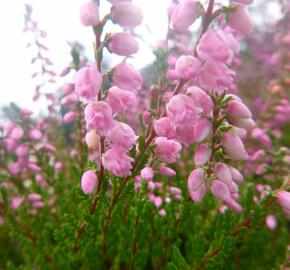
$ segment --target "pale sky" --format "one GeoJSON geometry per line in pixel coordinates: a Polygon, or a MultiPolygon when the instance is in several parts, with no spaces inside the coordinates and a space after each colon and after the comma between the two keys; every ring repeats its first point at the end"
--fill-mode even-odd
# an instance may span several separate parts
{"type": "MultiPolygon", "coordinates": [[[[0,106],[9,102],[14,101],[23,107],[31,108],[37,110],[43,108],[43,103],[35,104],[32,99],[36,82],[31,78],[31,74],[36,70],[36,66],[31,65],[30,61],[33,56],[34,50],[25,48],[30,36],[25,33],[22,33],[24,22],[23,16],[24,12],[24,4],[27,3],[33,5],[33,18],[39,22],[39,26],[49,34],[45,42],[50,50],[50,57],[54,64],[54,70],[59,73],[62,69],[70,60],[68,41],[73,41],[78,40],[85,46],[87,57],[93,56],[92,45],[93,37],[92,30],[81,25],[79,21],[79,6],[86,1],[82,0],[10,0],[8,1],[1,1],[0,8],[0,31],[1,35],[0,50],[0,106]]],[[[142,25],[138,30],[145,38],[148,44],[143,44],[139,42],[140,48],[140,52],[135,55],[134,59],[130,60],[132,64],[139,68],[155,59],[150,50],[150,46],[154,45],[158,40],[163,39],[166,32],[167,22],[166,11],[170,0],[135,0],[134,2],[143,10],[144,16],[144,20],[142,25]]],[[[276,5],[271,5],[268,9],[272,17],[279,16],[279,10],[276,5]]],[[[47,86],[46,91],[54,92],[57,86],[52,84],[47,86]]],[[[104,7],[104,11],[110,7],[105,0],[100,0],[104,7]]],[[[112,26],[112,31],[121,31],[122,29],[117,26],[112,26]]],[[[259,14],[254,18],[258,22],[263,19],[259,14]]],[[[58,85],[61,85],[64,81],[58,79],[58,85]]],[[[122,58],[114,57],[116,63],[122,58]]],[[[256,0],[257,3],[264,0],[256,0]]]]}

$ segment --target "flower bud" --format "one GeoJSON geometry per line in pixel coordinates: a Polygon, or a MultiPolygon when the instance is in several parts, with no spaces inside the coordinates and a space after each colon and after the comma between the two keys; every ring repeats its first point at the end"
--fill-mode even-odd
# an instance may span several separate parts
{"type": "Polygon", "coordinates": [[[191,87],[187,89],[187,95],[189,95],[193,100],[195,104],[201,112],[208,116],[211,116],[213,108],[213,102],[210,96],[204,91],[198,87],[191,87]]]}
{"type": "Polygon", "coordinates": [[[198,189],[194,191],[189,191],[189,194],[191,198],[194,202],[200,202],[203,198],[206,192],[206,185],[204,184],[202,184],[199,189],[198,189]]]}
{"type": "Polygon", "coordinates": [[[227,132],[222,135],[222,144],[226,153],[231,159],[236,160],[244,160],[248,159],[248,154],[245,149],[243,143],[239,137],[239,136],[231,132],[227,132]]]}
{"type": "Polygon", "coordinates": [[[197,168],[199,169],[194,169],[190,174],[188,180],[188,190],[191,191],[195,191],[197,190],[203,185],[205,178],[203,169],[197,168]]]}
{"type": "Polygon", "coordinates": [[[86,2],[88,3],[84,3],[80,8],[80,19],[81,23],[85,26],[96,26],[99,22],[99,9],[96,3],[94,2],[86,2]]]}
{"type": "Polygon", "coordinates": [[[134,68],[130,65],[125,63],[120,63],[114,68],[113,75],[113,83],[119,87],[123,89],[130,90],[136,90],[140,89],[143,83],[143,79],[140,73],[134,68]]]}
{"type": "Polygon", "coordinates": [[[202,144],[197,147],[194,157],[194,161],[196,166],[202,166],[206,164],[209,160],[211,156],[212,152],[212,151],[209,146],[205,144],[202,144]]]}
{"type": "Polygon", "coordinates": [[[108,48],[111,53],[114,53],[121,56],[129,56],[138,52],[139,48],[137,41],[130,34],[126,33],[115,33],[113,34],[112,34],[109,41],[108,48]]]}
{"type": "Polygon", "coordinates": [[[160,174],[166,176],[170,177],[172,176],[176,176],[176,172],[172,169],[168,167],[164,166],[160,166],[159,171],[160,174]]]}
{"type": "Polygon", "coordinates": [[[111,14],[112,21],[117,24],[125,28],[135,28],[136,26],[140,25],[143,19],[143,14],[140,8],[133,4],[129,2],[120,2],[112,7],[111,14]]]}
{"type": "Polygon", "coordinates": [[[82,175],[81,182],[81,187],[83,192],[87,195],[92,194],[96,191],[98,183],[98,180],[96,175],[94,171],[92,170],[88,170],[82,175]]]}
{"type": "Polygon", "coordinates": [[[152,168],[150,167],[146,167],[142,169],[140,173],[140,175],[142,179],[147,181],[152,180],[153,176],[154,176],[154,172],[152,168]]]}
{"type": "Polygon", "coordinates": [[[85,138],[86,143],[88,148],[90,149],[94,149],[98,147],[99,142],[100,138],[98,134],[97,134],[95,130],[90,130],[92,131],[87,132],[85,138]]]}
{"type": "Polygon", "coordinates": [[[284,191],[279,191],[277,194],[277,201],[279,205],[283,208],[288,209],[286,210],[290,211],[290,192],[284,191]]]}
{"type": "Polygon", "coordinates": [[[253,23],[249,14],[247,10],[246,10],[244,6],[238,5],[229,13],[228,19],[228,23],[232,29],[233,29],[238,33],[243,36],[247,35],[253,31],[253,23]]]}
{"type": "Polygon", "coordinates": [[[76,113],[72,111],[70,111],[66,113],[63,118],[65,124],[66,123],[72,123],[76,118],[76,113]]]}
{"type": "Polygon", "coordinates": [[[30,193],[27,197],[28,200],[31,201],[37,201],[41,200],[42,196],[40,194],[36,193],[30,193]]]}
{"type": "Polygon", "coordinates": [[[194,141],[197,143],[199,143],[205,140],[209,135],[212,129],[212,126],[210,122],[204,119],[200,119],[196,124],[194,128],[194,141]]]}
{"type": "Polygon", "coordinates": [[[171,22],[174,29],[178,31],[184,31],[188,29],[200,15],[201,13],[201,6],[199,2],[192,0],[185,0],[174,8],[172,13],[171,16],[171,22]]]}
{"type": "Polygon", "coordinates": [[[228,188],[226,184],[218,180],[214,180],[212,183],[211,187],[211,191],[214,196],[219,199],[225,201],[230,197],[230,193],[228,188]]]}
{"type": "Polygon", "coordinates": [[[234,181],[238,183],[242,182],[244,179],[242,175],[237,169],[233,167],[228,165],[228,167],[231,173],[232,179],[234,181]]]}
{"type": "Polygon", "coordinates": [[[226,110],[227,113],[231,119],[237,119],[235,120],[246,118],[252,118],[252,114],[251,112],[245,104],[240,101],[236,100],[233,100],[229,102],[227,107],[226,110]]]}
{"type": "Polygon", "coordinates": [[[77,71],[76,75],[75,76],[75,90],[78,95],[88,100],[95,98],[97,96],[101,86],[102,82],[102,76],[101,74],[94,65],[89,65],[91,66],[86,66],[77,71]]]}
{"type": "Polygon", "coordinates": [[[226,201],[227,205],[236,213],[238,213],[242,211],[243,210],[240,204],[239,204],[231,197],[229,197],[226,201]]]}
{"type": "Polygon", "coordinates": [[[232,181],[232,176],[230,171],[226,164],[220,162],[216,164],[214,171],[215,176],[220,180],[228,185],[230,185],[232,181]]]}

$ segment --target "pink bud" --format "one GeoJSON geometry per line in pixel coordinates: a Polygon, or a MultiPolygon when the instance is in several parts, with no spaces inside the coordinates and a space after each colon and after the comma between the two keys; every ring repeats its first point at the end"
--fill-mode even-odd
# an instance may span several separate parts
{"type": "Polygon", "coordinates": [[[174,8],[172,13],[171,16],[171,22],[174,29],[178,31],[184,31],[188,29],[200,15],[201,13],[201,5],[199,2],[192,0],[185,0],[174,8]]]}
{"type": "Polygon", "coordinates": [[[134,130],[128,125],[124,123],[118,122],[116,123],[115,123],[113,128],[109,131],[108,137],[114,147],[117,147],[124,150],[130,150],[135,143],[136,139],[136,136],[134,130]]]}
{"type": "Polygon", "coordinates": [[[169,163],[174,163],[177,159],[182,148],[181,144],[176,141],[172,140],[168,140],[167,138],[163,137],[157,137],[155,140],[156,147],[155,150],[158,157],[161,161],[169,163]]]}
{"type": "Polygon", "coordinates": [[[195,191],[189,191],[189,194],[191,198],[194,202],[200,202],[203,198],[206,192],[206,185],[204,184],[202,184],[200,188],[195,191]]]}
{"type": "Polygon", "coordinates": [[[253,31],[253,23],[249,14],[247,10],[246,10],[244,6],[238,5],[229,13],[228,19],[228,23],[232,29],[233,29],[238,33],[243,36],[247,35],[253,31]]]}
{"type": "Polygon", "coordinates": [[[22,110],[21,108],[21,112],[20,110],[21,115],[25,117],[30,116],[33,114],[33,111],[29,110],[30,109],[23,108],[22,110]]]}
{"type": "Polygon", "coordinates": [[[189,97],[183,94],[179,94],[172,97],[166,107],[166,112],[171,121],[174,126],[176,126],[180,124],[190,124],[195,122],[198,118],[196,107],[192,99],[189,97]]]}
{"type": "Polygon", "coordinates": [[[26,156],[29,150],[29,147],[27,145],[23,144],[19,145],[16,149],[15,152],[18,157],[22,157],[26,156]]]}
{"type": "Polygon", "coordinates": [[[166,176],[170,177],[172,176],[176,176],[176,172],[172,169],[168,167],[164,166],[160,166],[159,171],[160,174],[166,176]]]}
{"type": "Polygon", "coordinates": [[[42,196],[40,194],[34,193],[30,193],[27,197],[28,200],[31,201],[37,201],[41,200],[42,196]]]}
{"type": "Polygon", "coordinates": [[[16,209],[23,203],[24,199],[20,197],[15,197],[11,199],[11,203],[10,204],[12,209],[16,209]]]}
{"type": "Polygon", "coordinates": [[[129,91],[121,89],[115,86],[109,89],[108,94],[107,101],[108,103],[111,107],[114,112],[125,112],[129,110],[131,110],[136,107],[137,102],[135,94],[129,91]]]}
{"type": "Polygon", "coordinates": [[[205,140],[209,135],[212,129],[212,126],[210,122],[204,119],[200,119],[196,124],[194,128],[194,141],[197,143],[199,143],[205,140]]]}
{"type": "Polygon", "coordinates": [[[271,230],[275,230],[277,226],[277,221],[276,217],[272,215],[268,215],[266,218],[266,223],[267,227],[271,230]]]}
{"type": "Polygon", "coordinates": [[[113,75],[113,83],[119,87],[123,89],[130,90],[136,90],[140,89],[143,83],[143,79],[140,73],[134,68],[130,65],[126,63],[120,63],[114,68],[113,75]]]}
{"type": "Polygon", "coordinates": [[[241,205],[236,202],[232,197],[229,197],[226,201],[227,204],[233,211],[237,213],[242,212],[243,209],[242,209],[241,205]]]}
{"type": "Polygon", "coordinates": [[[87,195],[92,194],[96,191],[98,183],[98,180],[96,175],[94,171],[92,170],[88,170],[82,175],[81,182],[81,187],[83,192],[87,195]]]}
{"type": "Polygon", "coordinates": [[[243,181],[244,179],[242,175],[237,169],[233,167],[228,165],[228,167],[231,173],[232,179],[234,181],[238,183],[243,181]]]}
{"type": "Polygon", "coordinates": [[[254,120],[249,118],[247,119],[242,119],[234,120],[230,121],[233,122],[231,123],[238,127],[243,128],[247,130],[251,130],[256,127],[256,124],[254,120]]]}
{"type": "Polygon", "coordinates": [[[176,195],[182,195],[182,193],[181,189],[174,187],[170,187],[169,190],[171,194],[176,195]]]}
{"type": "Polygon", "coordinates": [[[204,172],[202,169],[198,168],[199,169],[194,169],[190,174],[188,180],[188,190],[191,191],[195,191],[199,189],[203,184],[205,179],[204,172]]]}
{"type": "Polygon", "coordinates": [[[75,76],[75,90],[78,95],[88,100],[95,98],[97,96],[101,86],[102,82],[102,76],[98,70],[97,69],[95,65],[89,65],[91,66],[86,66],[77,71],[77,72],[75,76]]]}
{"type": "Polygon", "coordinates": [[[76,118],[76,113],[72,111],[70,111],[65,114],[63,119],[65,123],[72,123],[76,118]]]}
{"type": "Polygon", "coordinates": [[[154,129],[157,135],[162,137],[173,138],[175,137],[176,133],[175,129],[171,124],[169,117],[164,117],[159,119],[154,122],[154,129]]]}
{"type": "Polygon", "coordinates": [[[227,185],[222,182],[218,180],[214,180],[212,183],[211,187],[211,191],[214,196],[219,199],[225,201],[230,197],[230,193],[228,188],[227,185]]]}
{"type": "Polygon", "coordinates": [[[64,85],[62,89],[62,93],[64,96],[70,94],[74,92],[74,85],[72,83],[68,83],[64,85]]]}
{"type": "Polygon", "coordinates": [[[207,116],[211,116],[213,108],[213,102],[211,98],[206,92],[201,89],[197,87],[191,87],[187,89],[187,95],[189,95],[193,100],[196,106],[207,116]]]}
{"type": "Polygon", "coordinates": [[[58,161],[54,164],[54,168],[56,171],[60,171],[63,167],[62,163],[59,161],[58,161]]]}
{"type": "Polygon", "coordinates": [[[111,53],[114,53],[121,56],[129,56],[138,52],[139,48],[137,41],[130,34],[126,33],[115,33],[113,34],[112,34],[109,41],[108,48],[111,53]]]}
{"type": "Polygon", "coordinates": [[[17,140],[21,138],[22,138],[22,137],[24,134],[24,132],[22,128],[14,127],[16,128],[13,128],[10,134],[10,137],[13,139],[17,140]]]}
{"type": "Polygon", "coordinates": [[[84,112],[85,116],[87,130],[96,130],[96,131],[101,133],[102,134],[107,134],[109,130],[113,127],[113,123],[112,112],[111,108],[106,102],[102,101],[93,101],[87,105],[84,112]]]}
{"type": "Polygon", "coordinates": [[[231,132],[227,132],[222,135],[222,144],[224,148],[226,153],[231,159],[236,160],[244,160],[248,159],[248,154],[245,149],[243,143],[239,137],[239,136],[231,132]]]}
{"type": "Polygon", "coordinates": [[[209,160],[211,156],[212,152],[212,151],[209,146],[205,144],[202,144],[197,147],[194,157],[194,161],[196,166],[202,166],[206,164],[209,160]]]}
{"type": "Polygon", "coordinates": [[[93,149],[97,148],[98,144],[99,144],[100,138],[98,134],[97,135],[96,131],[92,130],[88,132],[87,131],[85,138],[86,143],[88,147],[88,148],[93,149]]]}
{"type": "Polygon", "coordinates": [[[277,194],[277,201],[279,205],[283,208],[288,209],[286,210],[290,211],[290,192],[284,191],[279,191],[277,194]]]}
{"type": "Polygon", "coordinates": [[[81,23],[85,26],[96,26],[99,22],[99,9],[96,3],[94,2],[86,2],[88,3],[84,3],[80,8],[80,19],[81,23]]]}
{"type": "Polygon", "coordinates": [[[158,212],[161,217],[165,217],[167,214],[166,210],[162,209],[158,212]]]}
{"type": "Polygon", "coordinates": [[[233,100],[229,102],[227,107],[226,110],[227,113],[231,119],[235,119],[238,120],[242,118],[252,118],[252,114],[251,112],[245,104],[240,101],[236,100],[233,100]]]}
{"type": "Polygon", "coordinates": [[[199,73],[200,69],[200,61],[196,57],[189,55],[181,55],[177,60],[175,65],[175,69],[178,73],[180,78],[183,79],[188,80],[192,80],[196,78],[199,73]]]}
{"type": "Polygon", "coordinates": [[[126,152],[116,148],[113,148],[108,150],[103,154],[102,159],[102,163],[105,169],[106,169],[115,175],[121,177],[127,176],[131,175],[132,162],[135,160],[129,156],[126,155],[126,152]]]}
{"type": "Polygon", "coordinates": [[[141,23],[143,19],[143,14],[140,8],[133,4],[129,2],[120,2],[112,7],[111,14],[112,21],[117,24],[125,28],[133,28],[141,24],[141,23]]]}
{"type": "Polygon", "coordinates": [[[232,182],[232,176],[230,171],[226,164],[222,163],[217,163],[215,167],[214,173],[217,178],[222,181],[228,185],[232,182]]]}
{"type": "Polygon", "coordinates": [[[156,208],[158,208],[162,205],[162,201],[163,202],[161,197],[157,196],[159,197],[155,197],[154,202],[154,206],[155,204],[156,208]]]}
{"type": "Polygon", "coordinates": [[[153,176],[154,176],[154,172],[152,168],[150,167],[146,167],[142,169],[140,173],[141,178],[147,181],[152,180],[153,176]]]}

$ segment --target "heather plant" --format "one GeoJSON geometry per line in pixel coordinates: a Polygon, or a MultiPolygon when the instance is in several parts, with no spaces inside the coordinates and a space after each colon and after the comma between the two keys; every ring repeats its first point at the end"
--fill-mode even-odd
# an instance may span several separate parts
{"type": "MultiPolygon", "coordinates": [[[[0,192],[0,268],[7,269],[260,269],[287,269],[289,265],[289,243],[288,220],[290,216],[289,131],[289,73],[289,27],[289,6],[283,6],[284,16],[277,24],[275,44],[278,44],[276,69],[271,79],[265,70],[264,80],[268,80],[268,103],[258,91],[253,101],[244,98],[243,89],[253,87],[242,79],[244,70],[241,44],[255,27],[247,8],[253,1],[232,1],[224,5],[211,0],[206,2],[191,0],[173,1],[168,9],[168,33],[154,48],[155,61],[146,75],[128,62],[139,50],[140,37],[135,30],[143,21],[143,11],[131,1],[112,0],[109,14],[101,14],[103,1],[86,2],[80,8],[80,24],[93,29],[94,61],[90,62],[84,57],[82,47],[72,43],[72,61],[60,74],[67,82],[55,95],[43,93],[50,102],[48,116],[34,117],[32,111],[14,106],[10,109],[13,116],[1,126],[0,149],[0,192]],[[117,65],[110,66],[104,56],[105,49],[110,55],[124,57],[117,65]],[[110,32],[109,21],[119,27],[119,32],[110,32]],[[196,32],[191,25],[199,25],[196,32]]],[[[45,67],[51,63],[42,54],[38,39],[45,37],[31,18],[31,10],[27,5],[26,30],[34,32],[42,72],[37,76],[57,76],[45,67]]],[[[251,43],[244,43],[247,51],[251,53],[251,43]]],[[[36,94],[40,95],[42,84],[36,87],[36,94]]]]}

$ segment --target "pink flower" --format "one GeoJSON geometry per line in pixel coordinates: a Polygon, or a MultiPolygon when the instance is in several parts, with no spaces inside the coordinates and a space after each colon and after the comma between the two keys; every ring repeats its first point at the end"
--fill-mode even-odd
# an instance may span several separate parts
{"type": "Polygon", "coordinates": [[[190,174],[188,180],[188,190],[191,191],[195,191],[199,189],[204,184],[205,178],[204,172],[203,169],[197,168],[199,169],[194,169],[190,174]]]}
{"type": "Polygon", "coordinates": [[[202,144],[197,147],[194,157],[194,161],[196,166],[202,166],[206,164],[209,160],[211,156],[212,152],[212,151],[209,146],[205,144],[202,144]]]}
{"type": "Polygon", "coordinates": [[[155,141],[156,146],[155,150],[158,157],[161,161],[169,163],[174,163],[178,157],[182,147],[179,143],[173,140],[168,140],[167,138],[163,137],[157,137],[155,141]]]}
{"type": "Polygon", "coordinates": [[[222,182],[218,180],[214,180],[211,185],[211,191],[214,196],[219,199],[225,201],[230,197],[230,193],[228,188],[227,185],[222,182]]]}
{"type": "Polygon", "coordinates": [[[142,179],[147,181],[152,180],[153,176],[154,176],[154,172],[152,168],[150,167],[146,167],[142,169],[140,173],[140,175],[142,179]]]}
{"type": "Polygon", "coordinates": [[[16,148],[15,152],[18,157],[22,157],[26,156],[29,150],[29,148],[26,144],[22,144],[20,145],[16,148]]]}
{"type": "Polygon", "coordinates": [[[124,150],[130,150],[135,143],[136,139],[136,136],[134,130],[128,125],[124,123],[119,122],[118,121],[110,131],[108,135],[108,137],[114,147],[117,147],[124,150]]]}
{"type": "Polygon", "coordinates": [[[81,23],[85,26],[96,26],[99,22],[99,9],[96,3],[94,2],[86,2],[88,3],[84,3],[80,8],[80,19],[81,23]]]}
{"type": "Polygon", "coordinates": [[[37,141],[41,139],[43,135],[42,134],[38,129],[32,129],[29,133],[29,135],[28,135],[32,140],[37,141]]]}
{"type": "Polygon", "coordinates": [[[210,96],[204,91],[198,87],[191,87],[187,89],[187,95],[189,95],[193,100],[197,108],[203,113],[207,116],[211,116],[213,108],[213,102],[210,96]]]}
{"type": "Polygon", "coordinates": [[[208,120],[202,119],[200,119],[196,124],[194,128],[194,141],[197,143],[199,143],[205,140],[209,135],[212,129],[212,125],[211,124],[208,120]]]}
{"type": "Polygon", "coordinates": [[[166,107],[166,111],[167,115],[174,126],[177,126],[181,124],[191,124],[195,123],[198,118],[198,115],[195,104],[191,98],[183,94],[179,94],[172,97],[166,107]]]}
{"type": "Polygon", "coordinates": [[[222,144],[226,153],[231,159],[236,160],[244,160],[248,159],[248,154],[245,149],[243,143],[239,137],[239,136],[231,132],[227,132],[222,135],[222,144]]]}
{"type": "Polygon", "coordinates": [[[176,129],[176,134],[175,139],[186,146],[187,146],[193,143],[195,138],[194,135],[194,130],[195,126],[192,124],[190,125],[179,125],[176,129]]]}
{"type": "Polygon", "coordinates": [[[181,55],[177,60],[175,65],[175,69],[179,75],[179,78],[187,80],[192,80],[196,78],[199,73],[201,64],[200,65],[200,61],[196,57],[189,55],[181,55]]]}
{"type": "Polygon", "coordinates": [[[202,184],[199,189],[198,189],[194,191],[190,190],[189,193],[189,194],[191,198],[194,202],[200,202],[203,198],[205,194],[207,189],[205,184],[202,184]]]}
{"type": "Polygon", "coordinates": [[[108,48],[111,53],[114,53],[121,56],[129,56],[138,52],[139,48],[138,43],[131,35],[127,33],[122,32],[120,33],[116,33],[112,34],[109,41],[108,48]]]}
{"type": "Polygon", "coordinates": [[[242,211],[243,210],[240,204],[239,204],[231,197],[230,197],[226,200],[226,204],[236,213],[238,213],[242,211]]]}
{"type": "Polygon", "coordinates": [[[229,69],[225,64],[221,63],[217,63],[213,61],[206,61],[206,63],[202,66],[199,77],[199,85],[204,89],[208,91],[216,92],[216,93],[220,94],[226,89],[233,83],[233,77],[235,74],[235,72],[229,69]]]}
{"type": "Polygon", "coordinates": [[[83,192],[87,195],[95,193],[96,189],[97,189],[98,181],[97,177],[94,171],[92,170],[88,170],[82,175],[81,182],[81,187],[83,192]]]}
{"type": "Polygon", "coordinates": [[[74,84],[70,83],[65,84],[62,88],[62,93],[64,96],[70,94],[74,92],[74,84]]]}
{"type": "Polygon", "coordinates": [[[136,107],[137,102],[135,94],[129,91],[121,89],[115,86],[109,89],[108,94],[107,100],[108,104],[109,104],[114,112],[125,112],[129,110],[131,110],[136,107]]]}
{"type": "Polygon", "coordinates": [[[154,129],[157,135],[162,137],[173,138],[175,137],[176,133],[175,129],[171,124],[169,117],[164,117],[159,119],[154,122],[154,129]]]}
{"type": "Polygon", "coordinates": [[[102,163],[105,169],[106,169],[112,173],[116,176],[122,177],[131,175],[131,169],[132,167],[131,163],[135,160],[125,154],[127,153],[117,148],[113,148],[108,150],[103,154],[102,159],[102,163]]]}
{"type": "Polygon", "coordinates": [[[120,2],[113,6],[111,12],[111,17],[113,22],[125,28],[134,28],[139,25],[140,25],[143,19],[143,14],[140,8],[133,4],[129,2],[120,2]]]}
{"type": "Polygon", "coordinates": [[[251,112],[245,104],[238,100],[233,100],[228,103],[226,110],[226,111],[229,117],[234,120],[238,120],[242,118],[252,118],[252,114],[251,112]]]}
{"type": "Polygon", "coordinates": [[[10,138],[17,140],[23,137],[24,133],[24,132],[22,128],[14,127],[16,128],[13,128],[10,134],[10,138]]]}
{"type": "Polygon", "coordinates": [[[172,13],[171,16],[171,22],[174,29],[178,31],[184,31],[188,29],[200,15],[201,13],[201,5],[199,2],[191,0],[185,0],[174,8],[172,13]]]}
{"type": "Polygon", "coordinates": [[[172,169],[168,167],[164,166],[160,166],[159,171],[160,174],[166,176],[170,177],[172,176],[176,176],[176,172],[172,169]]]}
{"type": "Polygon", "coordinates": [[[121,63],[116,66],[115,67],[113,73],[113,83],[117,86],[123,89],[130,90],[136,90],[140,89],[143,83],[143,79],[140,73],[130,65],[126,63],[121,63]]]}
{"type": "Polygon", "coordinates": [[[102,82],[102,76],[98,70],[97,69],[95,65],[89,65],[91,66],[86,66],[77,71],[77,72],[75,76],[75,90],[78,95],[88,100],[95,98],[97,96],[101,86],[102,82]]]}
{"type": "Polygon", "coordinates": [[[20,197],[15,197],[11,199],[11,203],[10,204],[12,209],[16,209],[23,203],[24,199],[20,197]]]}
{"type": "Polygon", "coordinates": [[[231,184],[232,180],[232,176],[230,171],[226,164],[220,162],[216,164],[214,171],[215,176],[220,180],[225,183],[229,186],[231,184]]]}
{"type": "Polygon", "coordinates": [[[107,134],[108,132],[113,126],[112,110],[111,108],[106,102],[102,101],[93,101],[87,105],[84,112],[85,116],[87,130],[95,130],[101,134],[107,134]]]}
{"type": "Polygon", "coordinates": [[[253,31],[253,23],[249,14],[245,7],[244,7],[240,5],[236,5],[233,10],[229,13],[228,18],[228,23],[232,29],[233,29],[238,33],[243,36],[247,35],[253,31]]]}
{"type": "Polygon", "coordinates": [[[234,53],[224,39],[220,32],[215,32],[211,30],[208,30],[202,37],[198,45],[197,50],[198,56],[202,59],[206,61],[211,60],[224,63],[224,64],[228,64],[231,63],[234,55],[234,53]]]}
{"type": "Polygon", "coordinates": [[[72,111],[67,112],[64,116],[63,119],[65,123],[72,123],[76,118],[76,113],[72,111]]]}

